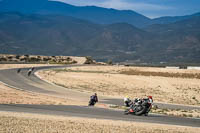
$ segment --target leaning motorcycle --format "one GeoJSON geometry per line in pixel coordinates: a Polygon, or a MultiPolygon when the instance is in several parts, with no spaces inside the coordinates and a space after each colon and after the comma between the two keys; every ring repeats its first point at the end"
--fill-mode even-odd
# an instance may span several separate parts
{"type": "Polygon", "coordinates": [[[95,100],[90,99],[88,106],[94,106],[96,104],[95,100]]]}
{"type": "Polygon", "coordinates": [[[149,100],[144,100],[140,103],[136,103],[131,106],[133,107],[129,107],[131,108],[125,110],[124,113],[126,115],[130,114],[137,115],[139,116],[145,114],[143,115],[148,115],[149,112],[152,106],[152,103],[149,102],[149,100]]]}

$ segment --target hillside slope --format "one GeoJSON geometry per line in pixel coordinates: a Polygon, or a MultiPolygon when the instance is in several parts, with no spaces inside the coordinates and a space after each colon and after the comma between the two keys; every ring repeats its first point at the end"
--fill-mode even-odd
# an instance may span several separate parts
{"type": "Polygon", "coordinates": [[[91,21],[95,23],[104,24],[110,24],[114,23],[125,22],[131,24],[135,26],[141,27],[148,24],[151,20],[148,18],[136,12],[129,10],[120,10],[110,9],[92,6],[87,6],[81,7],[75,6],[60,2],[56,1],[40,0],[3,0],[1,1],[0,2],[0,12],[19,12],[25,14],[33,14],[54,15],[61,15],[70,16],[74,17],[91,21]]]}
{"type": "Polygon", "coordinates": [[[139,29],[127,23],[118,23],[106,25],[95,24],[91,22],[66,16],[50,15],[25,15],[18,13],[0,13],[0,53],[9,54],[32,54],[36,55],[40,54],[45,55],[65,55],[88,56],[92,56],[96,59],[103,60],[111,59],[115,61],[124,61],[128,60],[134,62],[200,62],[200,30],[199,23],[200,17],[195,17],[182,21],[167,25],[154,25],[149,27],[144,30],[139,29]]]}

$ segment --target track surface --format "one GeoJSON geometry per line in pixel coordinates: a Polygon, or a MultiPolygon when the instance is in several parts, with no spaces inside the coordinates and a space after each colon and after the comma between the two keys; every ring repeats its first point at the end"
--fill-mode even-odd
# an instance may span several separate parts
{"type": "Polygon", "coordinates": [[[54,115],[69,116],[85,117],[89,118],[108,119],[116,120],[131,121],[140,122],[157,123],[166,124],[179,125],[186,126],[199,127],[200,125],[200,121],[199,119],[195,119],[176,117],[172,117],[160,115],[154,115],[150,114],[148,117],[142,116],[124,115],[122,111],[117,111],[106,109],[92,107],[76,106],[72,106],[52,105],[0,105],[0,110],[2,111],[21,112],[35,113],[42,114],[54,115]]]}
{"type": "MultiPolygon", "coordinates": [[[[165,124],[180,125],[185,126],[200,127],[200,119],[185,118],[177,117],[170,117],[168,116],[151,114],[147,117],[141,116],[123,115],[123,111],[117,111],[106,109],[95,108],[79,106],[64,106],[44,105],[0,105],[0,111],[24,112],[44,114],[58,115],[71,116],[77,116],[94,118],[105,119],[119,120],[130,121],[142,122],[157,123],[165,124]]],[[[35,75],[27,76],[27,69],[22,69],[22,72],[19,74],[16,73],[17,69],[10,69],[8,70],[0,70],[0,81],[12,86],[25,90],[40,93],[62,97],[68,97],[79,98],[84,101],[88,101],[89,94],[82,93],[61,87],[53,85],[41,80],[37,77],[35,75]]],[[[160,107],[164,108],[185,109],[200,109],[199,107],[177,105],[161,104],[155,103],[160,107]]],[[[123,104],[123,99],[110,99],[106,97],[99,97],[101,103],[119,104],[123,104]]],[[[55,67],[40,67],[36,68],[37,70],[55,68],[55,67]]],[[[64,66],[59,66],[59,68],[64,66]]]]}

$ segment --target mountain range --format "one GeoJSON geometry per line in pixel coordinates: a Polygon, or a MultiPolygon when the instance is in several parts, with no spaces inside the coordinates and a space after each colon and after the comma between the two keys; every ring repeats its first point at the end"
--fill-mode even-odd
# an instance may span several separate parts
{"type": "Polygon", "coordinates": [[[54,15],[59,15],[70,16],[90,21],[95,23],[102,24],[122,23],[126,23],[131,24],[137,27],[143,27],[154,24],[167,24],[186,19],[190,18],[194,16],[200,16],[200,13],[184,16],[167,17],[163,17],[152,19],[149,18],[143,15],[131,10],[123,10],[109,9],[100,7],[92,6],[75,6],[68,4],[56,1],[50,0],[1,0],[0,3],[0,12],[19,12],[25,14],[33,14],[54,15]]]}
{"type": "Polygon", "coordinates": [[[151,19],[133,11],[124,11],[102,8],[93,6],[79,7],[55,1],[41,0],[2,0],[0,3],[0,53],[21,54],[63,55],[92,56],[96,59],[101,60],[111,59],[118,62],[130,60],[134,62],[200,62],[200,12],[192,15],[175,17],[164,17],[153,19],[151,19]]]}

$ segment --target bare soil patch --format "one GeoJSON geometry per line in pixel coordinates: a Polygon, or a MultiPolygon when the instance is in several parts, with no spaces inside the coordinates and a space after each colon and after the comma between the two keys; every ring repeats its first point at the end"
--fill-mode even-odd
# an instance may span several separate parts
{"type": "Polygon", "coordinates": [[[166,133],[172,133],[176,132],[181,133],[195,133],[200,130],[200,128],[196,128],[180,126],[167,125],[155,124],[142,123],[128,122],[119,121],[105,120],[89,119],[70,117],[53,116],[34,114],[17,113],[1,112],[0,115],[0,132],[5,133],[11,132],[14,133],[20,133],[24,132],[29,133],[33,133],[37,132],[42,133],[79,133],[79,132],[84,133],[101,133],[103,132],[108,133],[112,132],[116,133],[120,133],[124,132],[129,133],[161,133],[165,132],[166,133]]]}

